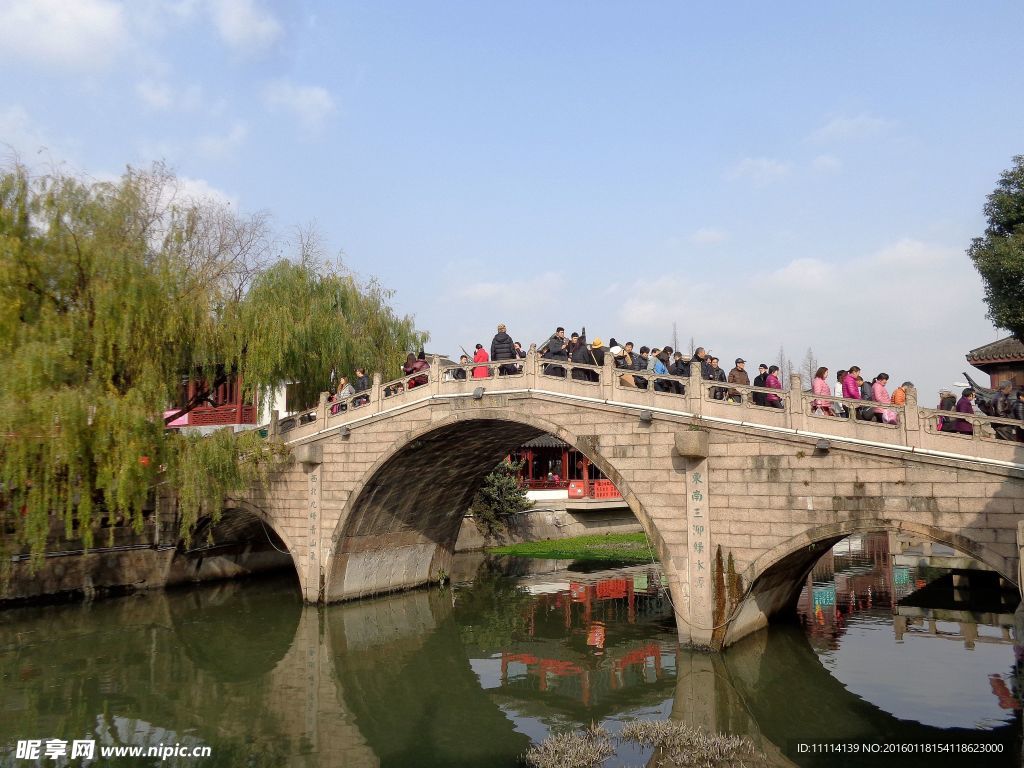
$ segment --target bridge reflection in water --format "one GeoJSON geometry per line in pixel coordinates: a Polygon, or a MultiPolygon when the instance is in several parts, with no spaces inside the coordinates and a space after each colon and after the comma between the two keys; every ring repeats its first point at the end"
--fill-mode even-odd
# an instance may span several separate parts
{"type": "MultiPolygon", "coordinates": [[[[1019,692],[1010,649],[991,645],[971,651],[939,639],[930,642],[958,655],[956,669],[916,679],[882,666],[892,661],[880,654],[869,676],[843,653],[843,646],[882,620],[881,592],[854,577],[850,594],[837,588],[838,606],[812,605],[804,613],[809,629],[826,615],[835,632],[811,632],[817,653],[799,627],[778,627],[756,634],[717,656],[678,649],[672,613],[656,566],[592,573],[573,572],[562,563],[546,574],[505,575],[531,568],[520,561],[469,564],[476,581],[446,590],[425,590],[325,608],[303,607],[293,582],[238,582],[181,593],[154,594],[82,606],[37,608],[8,613],[0,631],[0,766],[15,766],[14,743],[25,738],[98,738],[104,743],[183,743],[211,745],[214,754],[203,766],[513,766],[531,743],[557,728],[603,723],[613,731],[632,717],[671,717],[754,738],[775,764],[788,764],[796,741],[831,739],[935,741],[972,735],[979,724],[1008,751],[988,764],[1019,764],[1019,692]],[[986,704],[950,710],[934,705],[953,689],[986,686],[993,672],[1005,683],[1004,699],[990,692],[986,704]],[[903,700],[871,682],[879,677],[890,678],[903,700]]],[[[860,652],[888,645],[930,655],[929,640],[899,645],[887,624],[860,652]]],[[[653,760],[649,751],[619,753],[618,762],[635,765],[653,760]]],[[[804,754],[799,764],[832,766],[836,761],[804,754]]],[[[909,754],[900,765],[936,765],[909,754]]],[[[823,587],[825,574],[817,573],[814,589],[823,587]]],[[[850,570],[837,558],[836,575],[850,570]]]]}

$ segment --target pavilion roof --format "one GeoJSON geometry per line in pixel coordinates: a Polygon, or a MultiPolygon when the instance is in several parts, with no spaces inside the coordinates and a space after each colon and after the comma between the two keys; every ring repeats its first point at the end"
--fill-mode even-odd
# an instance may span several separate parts
{"type": "Polygon", "coordinates": [[[1024,343],[1015,337],[1010,336],[973,349],[966,354],[967,361],[973,364],[981,363],[1010,362],[1024,361],[1024,343]]]}
{"type": "Polygon", "coordinates": [[[564,441],[552,435],[545,433],[523,444],[522,448],[561,448],[567,445],[564,441]]]}

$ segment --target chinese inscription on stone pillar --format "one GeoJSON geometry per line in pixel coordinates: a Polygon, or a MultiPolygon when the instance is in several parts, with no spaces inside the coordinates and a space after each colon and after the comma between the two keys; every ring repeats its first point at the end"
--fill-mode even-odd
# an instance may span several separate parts
{"type": "Polygon", "coordinates": [[[712,583],[709,522],[708,517],[707,459],[689,462],[687,475],[686,494],[688,555],[687,560],[691,619],[698,624],[709,623],[711,615],[711,587],[712,583]]]}
{"type": "Polygon", "coordinates": [[[316,468],[308,474],[308,522],[309,526],[308,567],[307,571],[309,578],[308,584],[315,590],[319,584],[319,559],[321,515],[321,485],[320,481],[321,467],[316,468]]]}

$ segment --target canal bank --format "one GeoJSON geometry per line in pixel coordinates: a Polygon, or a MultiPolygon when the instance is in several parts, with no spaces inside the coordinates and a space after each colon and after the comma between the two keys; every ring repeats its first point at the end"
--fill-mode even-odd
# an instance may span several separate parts
{"type": "Polygon", "coordinates": [[[51,529],[46,554],[35,560],[26,548],[10,556],[10,569],[0,581],[0,609],[37,603],[77,601],[129,594],[135,592],[246,577],[278,571],[295,571],[292,559],[280,539],[256,517],[237,510],[226,510],[216,525],[209,518],[201,520],[190,542],[180,539],[180,524],[176,517],[148,509],[143,516],[139,530],[123,519],[101,519],[92,546],[88,547],[80,536],[67,537],[62,526],[54,525],[51,529]]]}

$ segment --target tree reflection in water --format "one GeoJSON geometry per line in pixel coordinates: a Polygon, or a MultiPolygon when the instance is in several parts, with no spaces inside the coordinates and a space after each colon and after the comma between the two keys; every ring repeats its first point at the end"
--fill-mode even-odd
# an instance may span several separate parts
{"type": "MultiPolygon", "coordinates": [[[[717,655],[680,651],[658,570],[651,566],[585,574],[565,568],[548,574],[505,577],[501,563],[490,563],[473,583],[320,608],[302,606],[294,582],[256,581],[183,592],[147,595],[87,605],[24,609],[5,614],[0,633],[0,766],[15,766],[14,742],[27,738],[75,738],[103,733],[111,741],[190,741],[214,747],[204,766],[266,765],[387,766],[514,766],[527,747],[555,729],[601,724],[615,735],[628,720],[671,717],[705,729],[747,736],[772,759],[784,764],[786,755],[805,765],[835,765],[834,758],[795,755],[795,742],[826,739],[948,741],[975,735],[977,722],[988,716],[989,735],[1006,746],[1006,753],[986,764],[1019,764],[1020,710],[998,708],[1015,701],[1014,681],[997,669],[982,668],[981,681],[997,718],[970,709],[950,728],[924,724],[945,698],[958,695],[942,688],[944,680],[960,679],[958,670],[914,678],[923,643],[944,643],[960,652],[965,670],[983,656],[942,639],[909,641],[898,668],[859,668],[855,680],[839,679],[850,670],[843,645],[875,636],[895,646],[892,624],[879,624],[878,590],[856,612],[844,612],[843,626],[815,651],[800,626],[772,627],[717,655]],[[924,690],[911,714],[896,715],[890,701],[871,690],[864,676],[890,678],[904,691],[924,690]],[[988,686],[993,672],[1006,686],[988,686]]],[[[652,752],[621,750],[607,765],[647,763],[652,752]]],[[[903,755],[900,766],[937,764],[920,756],[903,755]]]]}

